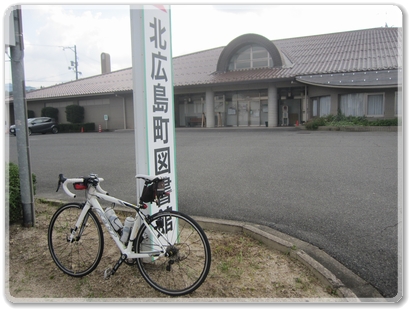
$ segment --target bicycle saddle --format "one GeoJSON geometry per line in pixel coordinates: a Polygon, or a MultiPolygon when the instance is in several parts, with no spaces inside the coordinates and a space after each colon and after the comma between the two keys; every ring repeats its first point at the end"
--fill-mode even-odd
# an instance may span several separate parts
{"type": "Polygon", "coordinates": [[[160,176],[155,176],[142,174],[138,174],[134,177],[138,178],[143,179],[146,181],[152,182],[153,181],[156,179],[160,180],[163,178],[160,176]]]}

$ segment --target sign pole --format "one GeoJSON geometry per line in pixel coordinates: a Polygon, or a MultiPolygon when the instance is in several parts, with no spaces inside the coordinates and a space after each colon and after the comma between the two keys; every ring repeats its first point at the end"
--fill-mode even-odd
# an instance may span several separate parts
{"type": "MultiPolygon", "coordinates": [[[[177,181],[175,151],[174,99],[171,42],[171,26],[169,6],[157,5],[132,5],[130,14],[131,26],[133,69],[133,96],[135,127],[136,169],[137,173],[159,176],[164,178],[167,192],[171,192],[170,196],[161,199],[159,207],[151,205],[151,214],[161,210],[178,210],[177,203],[177,181]]],[[[139,198],[142,184],[137,183],[137,193],[139,198]]]]}
{"type": "MultiPolygon", "coordinates": [[[[147,137],[146,112],[146,101],[144,75],[144,52],[142,44],[143,40],[143,11],[141,5],[132,5],[130,11],[131,32],[132,54],[133,92],[134,118],[135,145],[136,163],[136,174],[148,174],[147,149],[147,137]]],[[[144,184],[141,180],[137,180],[137,203],[141,195],[141,189],[144,184]]]]}

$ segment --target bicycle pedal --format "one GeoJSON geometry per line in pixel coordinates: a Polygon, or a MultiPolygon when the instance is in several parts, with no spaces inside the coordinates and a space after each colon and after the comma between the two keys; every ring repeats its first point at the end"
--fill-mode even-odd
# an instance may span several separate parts
{"type": "Polygon", "coordinates": [[[111,268],[107,268],[104,272],[104,278],[105,280],[109,279],[112,274],[112,270],[111,268]]]}

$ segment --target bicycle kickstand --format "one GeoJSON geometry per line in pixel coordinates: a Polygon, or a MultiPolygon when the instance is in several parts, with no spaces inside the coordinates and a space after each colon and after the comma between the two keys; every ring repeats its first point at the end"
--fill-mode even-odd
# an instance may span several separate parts
{"type": "Polygon", "coordinates": [[[127,256],[126,254],[122,254],[117,262],[111,270],[111,268],[107,268],[104,272],[104,279],[108,279],[113,275],[114,275],[121,265],[127,258],[127,256]]]}

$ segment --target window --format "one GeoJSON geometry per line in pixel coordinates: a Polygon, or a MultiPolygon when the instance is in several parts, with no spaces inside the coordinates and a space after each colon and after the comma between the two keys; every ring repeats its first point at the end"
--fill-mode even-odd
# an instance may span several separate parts
{"type": "Polygon", "coordinates": [[[237,53],[231,58],[229,66],[229,70],[236,70],[253,68],[257,68],[272,67],[273,63],[272,59],[270,55],[266,49],[260,46],[256,45],[249,45],[237,51],[237,53]]]}
{"type": "Polygon", "coordinates": [[[375,95],[367,95],[367,115],[370,116],[382,116],[384,115],[383,104],[383,95],[381,94],[377,94],[375,95]]]}
{"type": "Polygon", "coordinates": [[[329,96],[324,96],[320,97],[317,97],[312,99],[313,108],[312,109],[312,115],[315,116],[320,116],[320,117],[329,115],[330,114],[331,102],[331,97],[329,96]]]}
{"type": "Polygon", "coordinates": [[[341,95],[340,100],[340,105],[341,113],[346,116],[363,116],[364,114],[363,108],[364,106],[364,98],[363,94],[344,94],[346,95],[341,95]]]}
{"type": "Polygon", "coordinates": [[[384,95],[380,93],[376,94],[356,93],[354,94],[345,94],[340,96],[340,108],[342,113],[346,116],[384,116],[384,95]]]}

